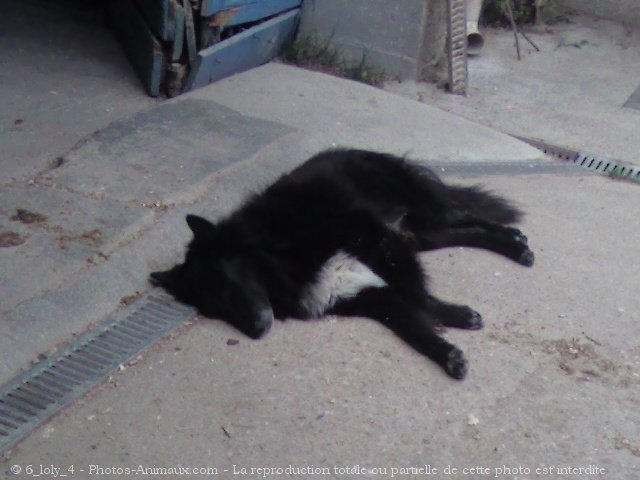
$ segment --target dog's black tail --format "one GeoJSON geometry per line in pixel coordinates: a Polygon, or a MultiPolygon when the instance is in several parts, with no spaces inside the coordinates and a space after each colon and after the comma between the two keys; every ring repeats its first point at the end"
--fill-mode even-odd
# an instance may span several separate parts
{"type": "Polygon", "coordinates": [[[518,223],[524,214],[507,200],[501,197],[487,191],[480,186],[462,187],[464,186],[448,186],[448,191],[450,199],[461,208],[467,211],[474,216],[482,219],[504,224],[518,223]]]}

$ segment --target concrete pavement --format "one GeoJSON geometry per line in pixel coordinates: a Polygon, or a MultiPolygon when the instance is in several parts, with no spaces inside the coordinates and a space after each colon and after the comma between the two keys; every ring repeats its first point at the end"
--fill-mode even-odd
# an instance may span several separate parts
{"type": "MultiPolygon", "coordinates": [[[[9,477],[12,465],[74,466],[76,479],[99,474],[127,478],[125,468],[209,467],[222,478],[263,476],[242,467],[328,467],[327,479],[356,477],[335,467],[388,468],[387,474],[367,471],[363,478],[389,478],[391,468],[429,466],[439,471],[430,478],[481,478],[462,469],[486,466],[494,477],[503,466],[503,478],[564,478],[535,468],[592,466],[607,469],[602,478],[636,478],[640,467],[640,446],[637,438],[640,353],[638,330],[637,262],[632,261],[640,220],[625,208],[637,201],[638,186],[552,165],[534,149],[507,136],[423,104],[345,80],[271,63],[109,125],[66,154],[57,168],[4,183],[1,226],[25,242],[0,249],[3,265],[3,321],[0,325],[1,381],[118,308],[121,297],[148,290],[147,273],[177,261],[189,236],[183,220],[187,211],[217,218],[238,205],[242,198],[322,148],[345,145],[385,150],[435,162],[445,175],[454,164],[491,165],[498,174],[486,176],[481,168],[463,182],[479,181],[519,202],[528,213],[523,227],[538,258],[534,269],[525,269],[489,253],[457,249],[431,253],[424,258],[436,292],[444,298],[469,304],[483,313],[487,327],[479,332],[448,331],[446,335],[466,351],[472,365],[468,380],[456,383],[372,321],[336,319],[278,324],[263,341],[252,342],[218,321],[200,320],[184,327],[35,432],[9,455],[0,468],[9,477]],[[513,164],[546,167],[526,173],[513,164]],[[16,215],[19,208],[37,216],[16,215]]],[[[409,469],[402,478],[425,478],[409,469]]],[[[193,478],[184,472],[167,478],[193,478]]]]}
{"type": "Polygon", "coordinates": [[[234,207],[243,197],[323,148],[339,145],[367,147],[444,161],[474,161],[490,158],[500,161],[537,159],[541,153],[519,141],[432,108],[374,88],[286,66],[273,64],[240,75],[116,122],[90,136],[64,156],[59,167],[7,183],[3,190],[2,231],[14,233],[22,244],[0,250],[10,273],[3,278],[5,322],[1,324],[0,346],[5,352],[20,347],[3,362],[0,379],[5,381],[39,353],[46,352],[73,333],[102,318],[122,296],[149,288],[144,273],[176,258],[187,236],[182,221],[185,212],[196,211],[215,217],[234,207]],[[144,251],[145,268],[136,264],[139,274],[131,274],[125,248],[144,251]],[[111,284],[113,260],[121,258],[128,265],[115,267],[118,272],[115,290],[99,286],[111,284]],[[157,223],[170,222],[169,232],[156,239],[157,223]],[[37,215],[37,221],[17,215],[18,210],[37,215]],[[96,273],[103,269],[109,272],[103,281],[96,273]],[[401,141],[401,132],[406,132],[406,142],[401,141]],[[105,298],[104,305],[93,297],[105,298]]]}
{"type": "Polygon", "coordinates": [[[0,63],[2,70],[0,81],[0,139],[2,164],[0,183],[55,166],[56,158],[66,152],[85,136],[107,126],[110,122],[127,117],[142,109],[155,105],[159,102],[141,94],[137,78],[100,15],[97,7],[100,2],[89,0],[85,2],[36,0],[8,0],[2,4],[3,10],[0,19],[0,63]]]}
{"type": "Polygon", "coordinates": [[[572,16],[569,22],[525,28],[526,35],[538,46],[539,51],[523,39],[520,43],[522,59],[517,61],[512,32],[508,29],[483,29],[485,44],[482,54],[469,59],[469,88],[467,97],[450,95],[433,83],[423,82],[387,82],[385,88],[507,133],[525,137],[542,139],[551,144],[567,146],[574,150],[588,152],[638,165],[640,146],[640,110],[624,106],[628,99],[640,86],[640,31],[610,21],[582,16],[572,16]]]}

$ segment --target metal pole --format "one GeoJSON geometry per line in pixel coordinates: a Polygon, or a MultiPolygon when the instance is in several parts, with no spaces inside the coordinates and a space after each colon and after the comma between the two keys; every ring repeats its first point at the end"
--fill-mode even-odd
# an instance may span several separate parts
{"type": "Polygon", "coordinates": [[[468,85],[468,74],[466,44],[466,13],[465,0],[447,0],[447,42],[448,64],[449,87],[450,93],[465,95],[468,85]]]}

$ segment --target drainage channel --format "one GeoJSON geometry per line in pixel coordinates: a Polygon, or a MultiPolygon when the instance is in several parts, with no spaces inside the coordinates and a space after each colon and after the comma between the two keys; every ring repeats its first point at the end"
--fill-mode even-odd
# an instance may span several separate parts
{"type": "Polygon", "coordinates": [[[555,162],[546,160],[520,161],[445,162],[436,162],[427,164],[439,175],[444,177],[449,176],[464,178],[471,178],[481,176],[522,175],[549,174],[569,176],[574,175],[582,175],[581,171],[577,169],[571,164],[555,162]]]}
{"type": "Polygon", "coordinates": [[[0,455],[13,446],[67,404],[85,393],[97,382],[137,355],[142,350],[195,315],[195,309],[179,304],[163,294],[154,291],[145,295],[127,307],[116,312],[105,321],[78,338],[55,355],[40,362],[28,371],[18,376],[0,389],[0,455]]]}
{"type": "Polygon", "coordinates": [[[519,139],[542,151],[553,158],[565,161],[597,173],[609,175],[616,178],[624,179],[640,183],[640,167],[626,162],[587,152],[573,150],[569,148],[550,144],[542,140],[512,135],[519,139]]]}

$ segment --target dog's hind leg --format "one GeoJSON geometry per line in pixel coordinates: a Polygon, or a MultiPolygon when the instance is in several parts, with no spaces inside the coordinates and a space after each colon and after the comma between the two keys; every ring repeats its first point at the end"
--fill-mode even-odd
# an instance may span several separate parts
{"type": "Polygon", "coordinates": [[[465,377],[467,370],[467,362],[462,351],[439,336],[434,329],[438,322],[429,314],[429,310],[422,305],[409,301],[395,290],[388,287],[371,287],[363,290],[354,297],[340,300],[326,313],[349,316],[361,316],[374,319],[385,325],[415,349],[429,358],[442,367],[450,377],[457,379],[461,379],[465,377]]]}
{"type": "Polygon", "coordinates": [[[531,266],[534,262],[534,255],[527,245],[526,241],[515,237],[514,235],[495,230],[489,230],[480,226],[470,227],[445,227],[429,230],[413,230],[418,241],[420,250],[424,251],[457,246],[482,248],[504,256],[524,266],[531,266]]]}
{"type": "Polygon", "coordinates": [[[482,248],[502,255],[525,266],[532,266],[534,259],[534,253],[529,249],[527,237],[519,230],[491,220],[483,219],[463,211],[455,210],[446,214],[438,223],[415,207],[402,220],[398,229],[416,239],[419,250],[426,251],[449,247],[461,246],[482,248]]]}
{"type": "Polygon", "coordinates": [[[529,242],[526,236],[521,230],[494,221],[483,219],[467,213],[468,214],[463,214],[450,223],[450,226],[456,228],[462,228],[479,227],[485,229],[486,231],[504,235],[516,241],[526,245],[529,242]]]}

